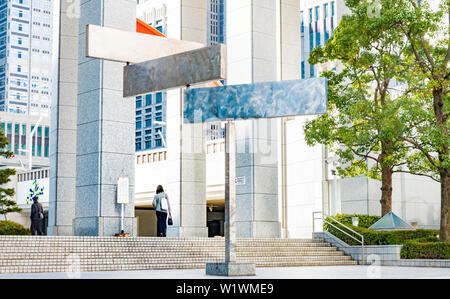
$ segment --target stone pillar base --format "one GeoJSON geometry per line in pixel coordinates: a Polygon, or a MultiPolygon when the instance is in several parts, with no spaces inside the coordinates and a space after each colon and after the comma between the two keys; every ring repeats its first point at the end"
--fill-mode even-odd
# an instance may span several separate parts
{"type": "Polygon", "coordinates": [[[64,226],[61,225],[57,226],[48,226],[47,229],[47,235],[50,236],[72,236],[74,235],[73,230],[73,226],[64,226]]]}
{"type": "Polygon", "coordinates": [[[256,264],[246,263],[225,262],[223,263],[206,263],[206,275],[225,276],[256,276],[256,264]]]}
{"type": "Polygon", "coordinates": [[[207,238],[208,236],[208,228],[206,227],[186,227],[172,226],[168,226],[167,229],[167,237],[182,238],[207,238]]]}
{"type": "MultiPolygon", "coordinates": [[[[112,237],[116,234],[120,232],[121,217],[84,217],[82,218],[74,218],[74,236],[91,236],[108,237],[112,237]]],[[[131,217],[124,217],[124,232],[129,234],[134,237],[138,236],[137,235],[137,218],[131,217]]]]}

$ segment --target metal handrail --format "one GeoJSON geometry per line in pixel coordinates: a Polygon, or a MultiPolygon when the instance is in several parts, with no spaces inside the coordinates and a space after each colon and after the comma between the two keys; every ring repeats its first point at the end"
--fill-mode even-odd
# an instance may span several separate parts
{"type": "Polygon", "coordinates": [[[315,232],[315,220],[320,219],[324,222],[329,224],[330,225],[343,233],[361,244],[361,253],[362,263],[365,264],[365,257],[364,240],[364,236],[358,233],[352,229],[345,225],[340,222],[333,217],[327,215],[322,212],[313,212],[313,236],[315,232]],[[341,225],[353,233],[361,237],[361,240],[359,240],[353,236],[343,230],[332,223],[326,220],[326,216],[330,218],[334,221],[341,225]],[[314,217],[316,214],[320,214],[323,216],[319,218],[314,217]]]}

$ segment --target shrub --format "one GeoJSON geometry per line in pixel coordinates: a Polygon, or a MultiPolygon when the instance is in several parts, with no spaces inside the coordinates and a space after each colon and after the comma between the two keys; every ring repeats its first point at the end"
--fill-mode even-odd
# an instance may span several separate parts
{"type": "MultiPolygon", "coordinates": [[[[439,230],[420,229],[414,230],[386,231],[376,231],[361,227],[356,227],[350,224],[344,223],[344,225],[352,229],[358,233],[364,236],[364,241],[365,245],[400,245],[404,243],[409,240],[421,238],[429,238],[427,237],[435,238],[435,236],[439,234],[439,230]]],[[[360,243],[356,241],[351,238],[330,225],[324,222],[324,230],[329,232],[348,244],[351,245],[360,245],[360,243]]],[[[327,220],[342,229],[342,226],[333,221],[331,218],[327,218],[327,220]]],[[[343,230],[353,236],[359,241],[360,237],[355,235],[344,228],[343,230]]]]}
{"type": "Polygon", "coordinates": [[[357,214],[337,214],[334,218],[338,221],[346,225],[352,225],[352,218],[357,216],[359,220],[358,227],[367,228],[368,228],[382,218],[380,216],[376,216],[357,214]]]}
{"type": "Polygon", "coordinates": [[[8,221],[0,221],[0,235],[29,235],[31,234],[29,229],[27,229],[20,224],[14,222],[8,221]]]}
{"type": "Polygon", "coordinates": [[[406,259],[450,259],[450,244],[445,242],[425,242],[426,237],[419,240],[414,240],[406,241],[403,245],[401,252],[401,258],[406,259]]]}

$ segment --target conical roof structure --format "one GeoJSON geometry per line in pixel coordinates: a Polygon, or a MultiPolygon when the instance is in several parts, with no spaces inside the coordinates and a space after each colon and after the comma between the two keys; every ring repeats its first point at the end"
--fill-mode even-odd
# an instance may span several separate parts
{"type": "Polygon", "coordinates": [[[380,230],[380,231],[384,230],[388,231],[389,230],[414,230],[414,228],[409,224],[392,212],[390,212],[387,214],[371,226],[369,229],[376,230],[380,230]]]}

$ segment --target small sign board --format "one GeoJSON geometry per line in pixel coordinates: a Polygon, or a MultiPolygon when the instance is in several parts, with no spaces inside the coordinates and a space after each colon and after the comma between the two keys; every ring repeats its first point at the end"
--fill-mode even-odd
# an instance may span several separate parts
{"type": "Polygon", "coordinates": [[[236,177],[235,181],[235,185],[239,186],[240,185],[246,185],[246,177],[244,176],[242,177],[236,177]]]}
{"type": "Polygon", "coordinates": [[[117,192],[117,203],[120,204],[128,204],[129,202],[129,178],[127,177],[120,177],[118,181],[117,192]]]}
{"type": "MultiPolygon", "coordinates": [[[[327,113],[327,82],[326,78],[309,78],[311,79],[268,82],[262,82],[251,84],[229,85],[211,88],[192,88],[184,90],[184,123],[212,122],[230,120],[254,119],[259,118],[273,118],[290,116],[323,114],[327,113]]],[[[141,78],[146,76],[142,73],[141,78]]],[[[135,78],[134,81],[140,81],[135,78]]]]}

